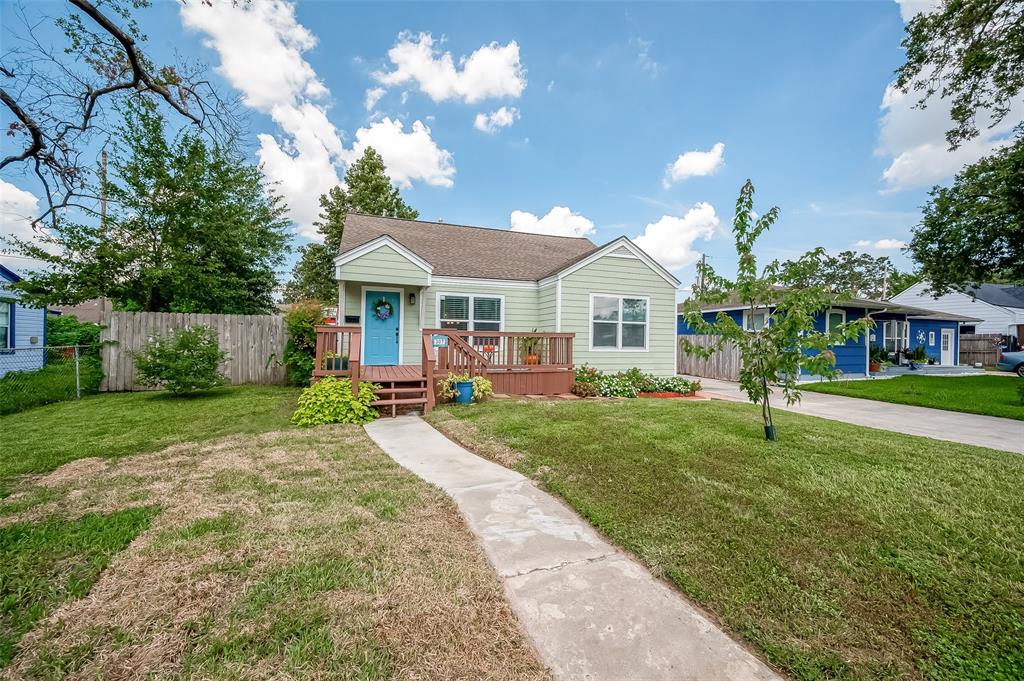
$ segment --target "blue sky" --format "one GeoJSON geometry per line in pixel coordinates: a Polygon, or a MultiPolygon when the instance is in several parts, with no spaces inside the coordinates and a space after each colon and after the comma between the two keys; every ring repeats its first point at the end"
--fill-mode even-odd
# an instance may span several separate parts
{"type": "MultiPolygon", "coordinates": [[[[942,106],[913,110],[911,98],[886,94],[894,70],[901,62],[904,19],[921,3],[869,2],[579,4],[258,2],[250,6],[161,3],[139,14],[157,62],[178,54],[208,62],[223,86],[241,93],[251,116],[247,143],[291,205],[300,244],[309,233],[318,194],[336,181],[367,142],[379,148],[407,198],[425,219],[561,233],[582,233],[600,243],[623,234],[635,239],[689,283],[697,254],[706,253],[725,274],[733,271],[729,224],[737,191],[748,177],[756,182],[758,210],[780,205],[783,217],[758,249],[762,258],[791,257],[819,245],[834,251],[851,248],[892,256],[902,267],[910,265],[897,246],[908,240],[929,188],[996,145],[999,129],[953,155],[946,152],[942,135],[950,119],[942,106]]],[[[31,185],[11,178],[20,190],[32,192],[31,185]]]]}

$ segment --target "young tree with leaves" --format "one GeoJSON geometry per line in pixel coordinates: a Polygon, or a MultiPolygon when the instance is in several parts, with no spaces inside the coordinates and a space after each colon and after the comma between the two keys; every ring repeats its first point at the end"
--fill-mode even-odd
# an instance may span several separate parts
{"type": "Polygon", "coordinates": [[[264,313],[273,308],[272,291],[276,284],[275,268],[287,250],[286,207],[271,191],[258,167],[247,164],[239,151],[229,146],[209,145],[190,131],[168,139],[164,120],[147,100],[127,103],[112,154],[112,176],[102,189],[109,198],[109,210],[105,220],[89,219],[79,223],[62,216],[50,231],[34,240],[7,239],[16,253],[45,262],[46,268],[17,283],[28,301],[35,304],[75,303],[103,295],[125,310],[252,314],[264,313]]]}
{"type": "MultiPolygon", "coordinates": [[[[952,150],[978,136],[980,117],[992,127],[1010,116],[1024,89],[1024,0],[944,0],[934,11],[920,13],[907,24],[903,45],[907,59],[897,72],[896,86],[904,92],[920,92],[919,107],[926,108],[935,96],[950,102],[954,126],[945,134],[952,150]]],[[[1004,281],[1024,284],[1024,121],[1014,121],[1014,142],[959,172],[950,188],[933,188],[921,223],[915,229],[910,249],[934,295],[990,281],[1004,281]]]]}
{"type": "Polygon", "coordinates": [[[334,276],[334,260],[341,243],[345,220],[349,211],[389,217],[415,219],[420,214],[403,201],[398,189],[392,184],[381,156],[371,147],[367,147],[362,156],[348,168],[344,179],[346,187],[336,186],[320,198],[321,214],[314,224],[324,243],[312,243],[299,248],[300,255],[285,290],[285,301],[317,300],[324,304],[333,301],[337,291],[334,276]]]}
{"type": "MultiPolygon", "coordinates": [[[[782,286],[781,265],[775,260],[759,272],[753,250],[756,240],[776,222],[780,211],[776,206],[755,219],[753,209],[754,185],[748,180],[742,188],[736,204],[733,226],[738,262],[736,280],[730,280],[718,274],[705,261],[698,265],[704,286],[684,304],[684,319],[699,334],[714,336],[715,342],[709,347],[697,346],[684,337],[681,345],[685,352],[706,358],[732,343],[741,353],[740,385],[751,401],[761,406],[766,439],[775,440],[776,435],[770,402],[773,386],[780,386],[788,405],[800,400],[799,380],[802,370],[831,379],[839,374],[831,347],[866,333],[870,323],[867,318],[850,321],[824,331],[815,329],[815,317],[835,303],[837,296],[821,286],[786,288],[782,286]],[[730,299],[739,300],[751,314],[770,310],[770,318],[761,330],[746,329],[725,313],[719,312],[714,321],[705,320],[701,305],[720,305],[730,299]]],[[[790,263],[789,272],[793,276],[807,280],[822,264],[823,249],[819,248],[790,263]]]]}

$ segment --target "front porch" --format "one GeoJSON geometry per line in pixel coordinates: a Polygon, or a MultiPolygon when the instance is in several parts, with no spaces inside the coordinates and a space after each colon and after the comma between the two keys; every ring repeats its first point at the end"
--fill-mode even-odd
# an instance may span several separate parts
{"type": "Polygon", "coordinates": [[[573,356],[574,333],[542,332],[463,331],[455,329],[421,329],[420,334],[420,364],[363,364],[364,339],[362,326],[316,326],[316,351],[312,378],[314,382],[326,376],[350,377],[354,394],[360,381],[369,381],[380,386],[374,406],[390,407],[393,416],[399,407],[421,407],[426,414],[436,406],[436,384],[450,373],[484,377],[491,381],[496,393],[520,395],[551,395],[569,392],[575,379],[573,356]]]}

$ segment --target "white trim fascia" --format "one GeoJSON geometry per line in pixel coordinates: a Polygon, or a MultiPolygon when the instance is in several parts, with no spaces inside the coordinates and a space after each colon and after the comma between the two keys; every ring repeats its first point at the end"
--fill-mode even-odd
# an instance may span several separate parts
{"type": "Polygon", "coordinates": [[[556,288],[555,295],[555,332],[561,332],[562,300],[562,282],[559,278],[555,283],[556,288]]]}
{"type": "MultiPolygon", "coordinates": [[[[440,297],[444,295],[455,297],[466,297],[469,299],[468,320],[468,326],[472,327],[473,323],[473,300],[475,297],[500,299],[501,305],[499,324],[499,331],[505,331],[506,300],[504,295],[500,294],[478,293],[435,291],[435,318],[436,324],[435,328],[441,328],[440,311],[440,297]]],[[[470,331],[476,331],[471,328],[470,331]]]]}
{"type": "Polygon", "coordinates": [[[650,351],[650,344],[649,340],[652,315],[650,296],[646,294],[594,292],[589,292],[588,338],[588,350],[592,352],[600,352],[623,353],[641,352],[645,353],[650,351]],[[593,341],[594,305],[594,296],[599,296],[619,299],[619,319],[616,323],[617,327],[617,347],[613,348],[603,347],[594,348],[593,341]],[[621,344],[622,312],[622,302],[623,298],[644,299],[646,304],[647,319],[645,323],[645,344],[643,348],[623,348],[621,344]]]}
{"type": "Polygon", "coordinates": [[[432,285],[436,286],[449,285],[460,286],[458,285],[477,286],[492,288],[509,288],[538,289],[538,282],[525,280],[508,280],[462,277],[440,276],[432,276],[432,285]]]}
{"type": "Polygon", "coordinates": [[[417,300],[418,314],[419,330],[422,334],[425,322],[426,293],[427,289],[426,285],[419,288],[419,296],[417,300]]]}
{"type": "Polygon", "coordinates": [[[361,348],[360,364],[362,365],[365,358],[365,343],[367,335],[365,329],[365,325],[367,317],[366,312],[366,293],[368,290],[388,292],[398,292],[400,304],[399,328],[398,351],[398,365],[403,364],[403,353],[405,329],[404,298],[406,289],[383,286],[364,285],[361,287],[360,308],[361,348]]]}
{"type": "MultiPolygon", "coordinates": [[[[870,347],[871,349],[870,335],[873,329],[869,327],[864,330],[863,335],[865,339],[865,376],[870,376],[870,347]]],[[[864,317],[868,319],[869,315],[868,308],[864,308],[864,317]]]]}
{"type": "Polygon", "coordinates": [[[431,264],[387,235],[383,235],[335,257],[336,277],[339,272],[341,266],[385,246],[390,247],[419,268],[428,274],[428,284],[433,269],[431,264]]]}
{"type": "Polygon", "coordinates": [[[583,259],[540,281],[541,285],[550,280],[563,278],[590,264],[600,258],[607,256],[625,258],[629,256],[614,255],[610,252],[621,246],[626,248],[638,259],[642,261],[675,288],[680,286],[682,282],[626,237],[619,237],[583,259]]]}

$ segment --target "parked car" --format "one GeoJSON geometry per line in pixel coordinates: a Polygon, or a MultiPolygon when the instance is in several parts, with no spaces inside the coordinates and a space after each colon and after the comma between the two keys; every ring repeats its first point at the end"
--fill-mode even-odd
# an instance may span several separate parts
{"type": "Polygon", "coordinates": [[[1016,372],[1018,376],[1024,377],[1024,351],[1016,352],[1001,352],[996,366],[999,370],[1016,372]]]}

